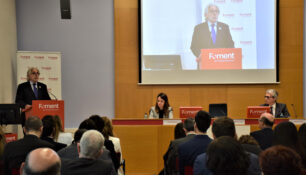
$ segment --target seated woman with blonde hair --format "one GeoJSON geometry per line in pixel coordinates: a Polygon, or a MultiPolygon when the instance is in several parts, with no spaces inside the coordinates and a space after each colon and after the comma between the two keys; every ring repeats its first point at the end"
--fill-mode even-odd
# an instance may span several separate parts
{"type": "MultiPolygon", "coordinates": [[[[108,139],[112,141],[114,145],[115,152],[119,155],[120,152],[120,164],[121,164],[123,160],[122,158],[122,154],[120,142],[120,139],[116,137],[114,137],[113,131],[113,127],[111,121],[108,117],[104,116],[102,117],[101,117],[104,121],[105,126],[104,127],[103,131],[102,132],[106,140],[107,139],[108,139]]],[[[118,175],[122,175],[124,174],[123,171],[122,167],[121,166],[118,170],[118,175]]]]}
{"type": "Polygon", "coordinates": [[[72,143],[73,139],[72,135],[73,134],[64,132],[62,125],[62,124],[61,120],[59,116],[55,115],[56,116],[53,116],[56,126],[55,127],[54,137],[53,135],[55,141],[61,143],[65,144],[69,146],[72,143]]]}
{"type": "Polygon", "coordinates": [[[168,118],[172,119],[173,118],[173,114],[172,109],[169,104],[167,95],[164,93],[159,93],[157,96],[157,98],[155,106],[151,107],[149,115],[149,118],[168,118]]]}

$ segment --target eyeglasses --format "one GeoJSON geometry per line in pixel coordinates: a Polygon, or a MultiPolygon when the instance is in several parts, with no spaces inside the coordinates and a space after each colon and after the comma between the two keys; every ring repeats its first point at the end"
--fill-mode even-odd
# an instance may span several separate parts
{"type": "Polygon", "coordinates": [[[40,75],[40,73],[38,72],[33,72],[30,74],[35,75],[40,75]]]}
{"type": "Polygon", "coordinates": [[[272,96],[264,96],[264,98],[270,99],[271,98],[275,98],[272,96]]]}

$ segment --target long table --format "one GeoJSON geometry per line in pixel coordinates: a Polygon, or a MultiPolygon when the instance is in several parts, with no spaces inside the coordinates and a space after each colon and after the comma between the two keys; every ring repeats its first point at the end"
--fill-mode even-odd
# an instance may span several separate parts
{"type": "MultiPolygon", "coordinates": [[[[158,174],[163,168],[163,154],[167,151],[170,141],[174,139],[174,128],[177,123],[182,121],[182,119],[117,119],[113,119],[112,123],[114,127],[114,132],[116,136],[120,138],[121,145],[123,158],[126,162],[126,173],[129,175],[133,174],[138,175],[149,175],[158,174]]],[[[234,119],[237,135],[240,136],[251,132],[259,129],[257,125],[258,123],[258,119],[234,119]]],[[[297,125],[305,123],[305,119],[291,119],[291,121],[297,125]]],[[[277,124],[284,121],[288,121],[290,119],[276,119],[275,122],[277,124]]],[[[207,133],[212,139],[211,126],[207,133]]]]}

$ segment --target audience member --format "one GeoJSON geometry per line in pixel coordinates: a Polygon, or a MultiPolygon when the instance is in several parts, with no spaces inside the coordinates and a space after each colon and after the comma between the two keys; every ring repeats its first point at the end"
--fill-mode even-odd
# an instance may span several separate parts
{"type": "MultiPolygon", "coordinates": [[[[77,143],[78,145],[83,134],[84,133],[88,130],[84,129],[79,129],[75,132],[74,137],[74,139],[71,145],[58,151],[58,155],[59,155],[61,159],[76,159],[80,156],[79,155],[77,148],[77,143]]],[[[100,159],[107,160],[111,160],[111,156],[109,151],[105,148],[103,148],[103,153],[100,159]]]]}
{"type": "Polygon", "coordinates": [[[54,118],[55,123],[55,127],[54,140],[57,142],[62,143],[68,145],[72,144],[73,138],[71,133],[64,132],[63,125],[62,127],[62,122],[59,116],[57,115],[53,116],[54,118]]]}
{"type": "Polygon", "coordinates": [[[56,152],[55,153],[52,149],[46,148],[39,148],[30,152],[27,157],[24,163],[22,163],[20,170],[20,174],[25,175],[60,175],[61,163],[60,159],[56,152]]]}
{"type": "Polygon", "coordinates": [[[178,154],[178,146],[182,143],[184,143],[188,141],[194,137],[195,136],[194,127],[194,119],[192,118],[186,118],[188,119],[184,120],[183,126],[183,130],[184,130],[186,136],[182,138],[175,138],[175,140],[171,141],[168,149],[163,158],[164,158],[164,174],[170,175],[173,174],[178,174],[179,172],[179,170],[177,166],[178,154]]]}
{"type": "Polygon", "coordinates": [[[41,135],[42,131],[42,121],[37,117],[29,117],[25,122],[24,132],[25,134],[24,138],[19,140],[8,143],[6,145],[4,149],[4,155],[3,153],[4,163],[4,167],[5,173],[6,175],[10,175],[11,173],[16,171],[19,172],[19,169],[22,162],[24,162],[28,153],[37,148],[45,147],[54,149],[53,145],[43,140],[39,139],[41,135]]]}
{"type": "Polygon", "coordinates": [[[185,168],[188,169],[192,168],[192,167],[197,156],[205,152],[206,152],[207,148],[209,144],[212,140],[208,137],[206,133],[208,128],[209,128],[211,122],[211,118],[210,114],[205,111],[200,110],[196,115],[195,118],[195,123],[194,128],[197,135],[188,141],[179,145],[178,148],[179,165],[179,169],[180,175],[184,175],[185,173],[185,168]]]}
{"type": "Polygon", "coordinates": [[[300,156],[293,150],[291,148],[279,145],[275,146],[273,146],[267,149],[260,154],[260,165],[264,175],[301,175],[302,171],[302,164],[300,156]]]}
{"type": "Polygon", "coordinates": [[[58,155],[59,155],[61,159],[77,159],[79,156],[77,148],[77,144],[79,143],[81,138],[83,134],[83,133],[87,131],[86,129],[79,129],[75,132],[74,137],[74,139],[71,145],[69,145],[69,146],[58,151],[58,155]]]}
{"type": "Polygon", "coordinates": [[[46,141],[54,145],[54,149],[55,151],[59,151],[61,149],[66,147],[68,145],[60,143],[54,141],[55,129],[56,127],[55,122],[53,116],[49,115],[45,115],[42,120],[43,126],[43,130],[41,135],[41,139],[46,141]]]}
{"type": "Polygon", "coordinates": [[[174,138],[177,139],[185,137],[186,135],[185,131],[183,129],[183,124],[184,123],[180,122],[176,124],[174,134],[174,138]]]}
{"type": "MultiPolygon", "coordinates": [[[[104,124],[105,124],[102,132],[104,137],[107,139],[105,140],[110,140],[114,144],[114,148],[118,159],[120,164],[121,165],[123,161],[122,156],[122,154],[120,140],[119,138],[114,136],[113,131],[113,127],[111,121],[108,117],[104,116],[100,118],[102,118],[104,122],[104,124]]],[[[119,167],[118,171],[118,175],[124,175],[122,167],[119,167]]]]}
{"type": "Polygon", "coordinates": [[[298,135],[297,129],[295,125],[291,122],[281,122],[276,126],[274,130],[273,145],[281,145],[289,147],[297,152],[299,152],[299,148],[298,135]]]}
{"type": "Polygon", "coordinates": [[[207,164],[203,163],[203,166],[207,166],[207,167],[213,175],[247,175],[248,173],[248,167],[250,166],[250,162],[249,155],[245,152],[240,143],[236,141],[237,140],[232,137],[228,136],[222,136],[217,138],[209,144],[206,154],[207,159],[206,163],[207,164]]]}
{"type": "Polygon", "coordinates": [[[167,95],[166,94],[161,92],[161,93],[158,94],[157,97],[155,106],[150,107],[149,118],[173,118],[172,106],[171,108],[170,106],[167,95]]]}
{"type": "Polygon", "coordinates": [[[301,125],[298,132],[298,136],[301,150],[302,154],[301,156],[304,168],[306,169],[306,123],[305,123],[301,125]]]}
{"type": "Polygon", "coordinates": [[[61,173],[63,175],[85,175],[83,174],[98,175],[104,174],[111,175],[115,175],[117,174],[115,170],[111,161],[101,160],[103,159],[97,159],[102,155],[103,151],[104,139],[103,135],[99,132],[95,130],[89,130],[84,133],[78,145],[79,154],[79,158],[74,160],[62,160],[62,164],[61,173]]]}
{"type": "MultiPolygon", "coordinates": [[[[105,140],[104,144],[106,148],[110,151],[112,159],[114,165],[116,170],[119,168],[120,164],[120,160],[117,156],[115,149],[115,145],[114,144],[109,138],[104,136],[105,140]]],[[[92,115],[89,119],[93,120],[94,121],[98,131],[102,134],[105,126],[104,120],[98,115],[92,115]]]]}
{"type": "MultiPolygon", "coordinates": [[[[222,136],[228,136],[233,138],[236,140],[237,137],[235,127],[234,121],[232,119],[225,117],[221,117],[217,119],[216,119],[212,125],[212,129],[213,137],[214,139],[218,138],[222,136]]],[[[208,158],[206,153],[205,153],[198,155],[194,163],[193,169],[194,171],[194,175],[200,175],[205,174],[210,175],[212,174],[209,169],[208,170],[206,166],[203,166],[207,164],[207,160],[208,158]]],[[[248,174],[256,175],[260,175],[261,171],[259,165],[258,158],[255,154],[247,152],[245,149],[241,149],[246,152],[249,158],[250,166],[249,164],[248,170],[248,174]]]]}
{"type": "Polygon", "coordinates": [[[252,153],[258,156],[261,152],[262,151],[258,143],[252,136],[248,135],[243,135],[239,138],[238,142],[241,144],[245,151],[252,153]]]}
{"type": "Polygon", "coordinates": [[[262,113],[259,119],[258,125],[260,129],[261,130],[255,131],[250,133],[250,135],[256,139],[260,146],[262,150],[264,150],[272,146],[273,136],[273,132],[272,128],[274,123],[274,118],[272,114],[268,113],[262,113]]]}
{"type": "Polygon", "coordinates": [[[266,93],[264,97],[265,103],[260,106],[269,106],[271,110],[271,114],[276,118],[286,118],[290,117],[290,116],[289,112],[286,106],[286,104],[280,103],[277,102],[278,96],[278,92],[274,89],[269,89],[265,91],[267,92],[266,93]]]}

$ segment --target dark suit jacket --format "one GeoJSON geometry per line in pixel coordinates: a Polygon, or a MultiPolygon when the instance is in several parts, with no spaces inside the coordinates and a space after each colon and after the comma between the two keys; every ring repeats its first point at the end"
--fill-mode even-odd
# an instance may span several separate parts
{"type": "Polygon", "coordinates": [[[214,45],[213,43],[209,29],[208,23],[204,22],[195,26],[191,44],[191,49],[193,53],[196,57],[200,57],[201,49],[220,48],[234,48],[234,43],[231,36],[229,28],[230,27],[226,24],[221,22],[217,22],[217,24],[216,43],[214,45]]]}
{"type": "Polygon", "coordinates": [[[111,161],[109,161],[98,159],[93,159],[81,158],[77,158],[79,159],[72,160],[68,160],[62,159],[61,174],[64,175],[111,175],[116,175],[115,168],[114,170],[113,165],[111,161]]]}
{"type": "Polygon", "coordinates": [[[176,162],[178,158],[178,147],[179,145],[188,141],[194,137],[196,135],[194,134],[190,134],[185,137],[171,141],[168,149],[164,156],[164,169],[167,175],[174,174],[178,174],[178,170],[176,167],[177,162],[176,162]]]}
{"type": "Polygon", "coordinates": [[[53,145],[54,147],[54,151],[56,151],[56,152],[66,147],[67,147],[67,145],[62,143],[56,142],[51,138],[47,137],[42,137],[41,139],[46,141],[53,145]]]}
{"type": "MultiPolygon", "coordinates": [[[[275,116],[273,117],[278,118],[286,118],[290,117],[290,115],[286,106],[286,104],[278,103],[276,103],[275,116]]],[[[270,106],[267,104],[263,104],[260,106],[270,106]]]]}
{"type": "Polygon", "coordinates": [[[178,147],[179,165],[180,175],[184,175],[184,167],[187,166],[193,166],[194,161],[198,155],[199,155],[206,152],[208,145],[213,140],[206,135],[197,135],[193,137],[193,138],[186,142],[179,145],[178,147]]]}
{"type": "Polygon", "coordinates": [[[273,132],[272,128],[266,128],[250,133],[250,135],[256,139],[260,146],[262,150],[264,150],[272,146],[273,138],[273,132]]]}
{"type": "MultiPolygon", "coordinates": [[[[62,149],[57,152],[60,158],[63,159],[77,159],[79,158],[79,154],[77,148],[77,143],[73,143],[67,147],[62,149]]],[[[103,153],[101,157],[100,158],[100,159],[112,161],[110,151],[106,150],[108,149],[103,148],[103,153]]]]}
{"type": "Polygon", "coordinates": [[[16,96],[15,103],[19,104],[21,108],[25,108],[26,103],[27,104],[32,105],[32,100],[51,100],[51,99],[48,93],[47,87],[45,84],[38,82],[37,81],[38,93],[38,98],[36,98],[32,89],[31,85],[29,81],[28,81],[18,85],[16,96]]]}
{"type": "Polygon", "coordinates": [[[53,145],[45,141],[38,138],[37,136],[33,135],[24,135],[26,136],[22,139],[12,142],[9,143],[5,146],[4,151],[3,157],[4,161],[5,173],[6,175],[10,175],[13,168],[15,169],[19,169],[22,162],[24,162],[28,153],[37,148],[47,147],[50,148],[54,149],[53,145]]]}

